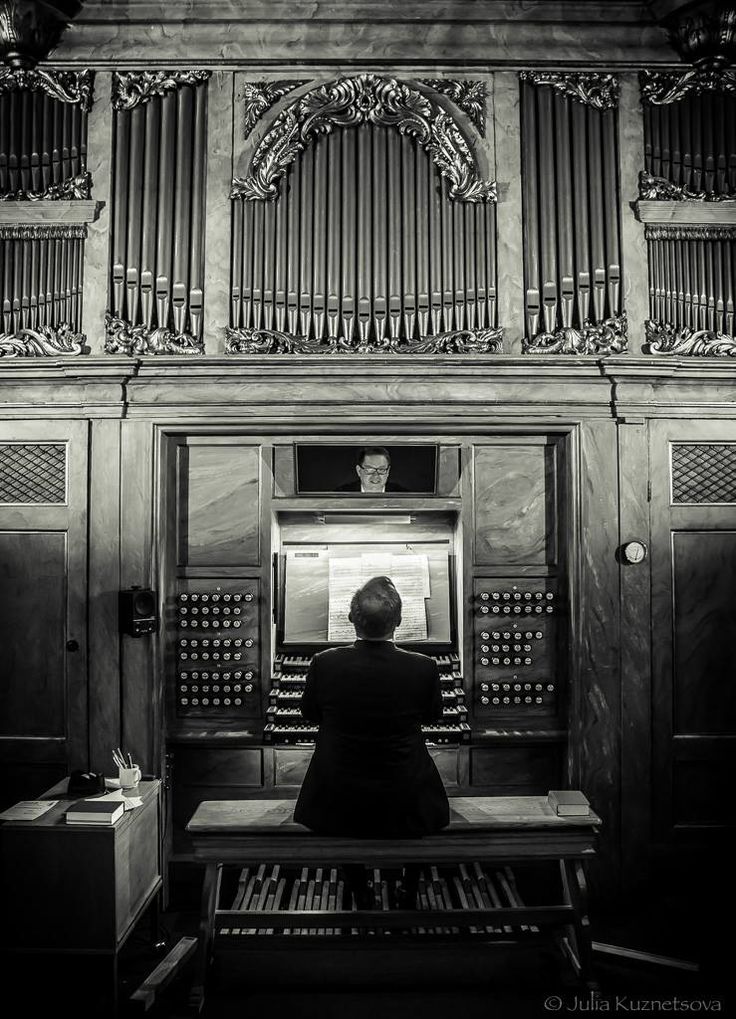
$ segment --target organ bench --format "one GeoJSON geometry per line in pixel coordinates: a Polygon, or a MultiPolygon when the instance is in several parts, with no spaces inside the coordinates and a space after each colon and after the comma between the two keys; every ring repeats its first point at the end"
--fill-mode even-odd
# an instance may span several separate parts
{"type": "Polygon", "coordinates": [[[438,834],[416,839],[362,839],[319,836],[293,821],[294,800],[222,800],[201,802],[187,826],[196,860],[205,865],[196,971],[190,1002],[197,1011],[203,1007],[207,971],[215,949],[248,947],[287,934],[300,933],[298,944],[311,937],[358,937],[394,932],[425,942],[436,935],[479,938],[485,941],[521,941],[544,932],[562,935],[581,980],[593,986],[584,863],[595,855],[600,821],[598,815],[563,817],[555,815],[543,796],[455,797],[450,799],[450,826],[438,834]],[[417,910],[388,910],[377,888],[376,909],[354,911],[335,880],[338,864],[363,864],[373,869],[380,882],[380,868],[399,868],[407,862],[418,862],[423,869],[417,910]],[[550,860],[558,865],[561,881],[559,902],[526,906],[514,883],[513,864],[550,860]],[[246,865],[232,909],[221,907],[221,872],[224,865],[246,865]],[[460,868],[454,896],[436,868],[448,865],[460,868]],[[302,878],[286,890],[288,867],[301,869],[302,878]],[[501,867],[498,877],[505,896],[497,893],[488,865],[501,867]],[[309,873],[309,867],[318,867],[317,878],[309,873]]]}

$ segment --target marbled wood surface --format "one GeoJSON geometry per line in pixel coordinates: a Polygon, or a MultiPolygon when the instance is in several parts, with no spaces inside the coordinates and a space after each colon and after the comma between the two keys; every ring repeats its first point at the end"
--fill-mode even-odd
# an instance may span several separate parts
{"type": "Polygon", "coordinates": [[[734,531],[676,531],[673,536],[674,606],[674,666],[673,713],[675,735],[732,734],[736,729],[736,684],[734,680],[734,661],[736,657],[736,615],[734,611],[734,593],[736,589],[736,535],[734,531]]]}
{"type": "MultiPolygon", "coordinates": [[[[620,574],[621,650],[621,814],[623,870],[633,885],[646,879],[641,863],[649,842],[650,829],[651,763],[651,584],[650,560],[641,563],[622,566],[620,574]]],[[[618,423],[620,528],[619,538],[621,543],[635,539],[648,541],[650,533],[649,510],[646,489],[649,476],[647,425],[643,422],[618,423]]]]}
{"type": "MultiPolygon", "coordinates": [[[[3,681],[0,685],[0,734],[12,737],[63,737],[67,735],[65,713],[66,691],[65,676],[67,538],[62,530],[35,529],[0,533],[0,586],[2,609],[0,616],[0,645],[3,650],[3,681]]],[[[32,521],[34,514],[29,508],[26,514],[32,521]]]]}
{"type": "Polygon", "coordinates": [[[233,103],[233,75],[228,72],[215,72],[207,84],[207,162],[204,266],[204,306],[203,325],[207,353],[223,354],[225,349],[225,325],[229,320],[230,242],[231,231],[230,220],[233,203],[228,199],[233,169],[233,118],[240,118],[242,105],[233,103]]]}
{"type": "Polygon", "coordinates": [[[618,826],[620,791],[620,695],[619,662],[620,629],[618,596],[619,570],[615,555],[618,542],[618,518],[617,439],[615,422],[602,420],[582,422],[579,431],[580,533],[577,545],[579,559],[572,586],[575,618],[571,620],[575,661],[570,683],[572,694],[570,725],[573,758],[571,784],[582,789],[607,824],[606,851],[615,854],[619,838],[618,826]]]}
{"type": "Polygon", "coordinates": [[[524,329],[524,280],[522,215],[521,157],[519,141],[521,134],[518,72],[499,72],[494,75],[492,107],[496,154],[496,177],[501,196],[497,208],[497,277],[498,323],[504,330],[504,351],[509,354],[521,354],[524,329]]]}
{"type": "Polygon", "coordinates": [[[510,442],[474,447],[474,522],[475,562],[480,565],[522,564],[529,565],[542,565],[554,563],[557,557],[555,536],[555,447],[544,445],[514,444],[510,442]]]}
{"type": "Polygon", "coordinates": [[[644,340],[644,321],[650,317],[647,286],[648,272],[648,255],[643,226],[638,220],[630,205],[638,193],[638,175],[644,166],[643,114],[640,103],[638,74],[621,74],[619,108],[622,114],[618,118],[619,144],[620,203],[622,280],[621,306],[626,309],[628,325],[629,348],[633,354],[640,354],[644,340]]]}
{"type": "Polygon", "coordinates": [[[91,355],[104,355],[105,327],[105,314],[108,308],[111,216],[112,212],[111,171],[113,117],[111,103],[112,73],[98,72],[95,77],[95,98],[88,120],[88,168],[92,176],[94,199],[105,203],[98,218],[88,225],[88,235],[84,248],[83,300],[82,311],[82,330],[86,335],[91,355]]]}
{"type": "Polygon", "coordinates": [[[113,62],[119,66],[149,61],[172,64],[197,62],[280,61],[289,66],[298,60],[317,62],[351,60],[382,65],[397,61],[476,61],[480,62],[561,61],[652,63],[677,60],[662,31],[654,25],[644,3],[513,3],[503,0],[449,4],[436,0],[413,0],[399,5],[386,0],[360,3],[338,2],[270,2],[266,0],[172,3],[97,3],[87,3],[54,55],[55,63],[75,61],[113,62]]]}
{"type": "Polygon", "coordinates": [[[120,586],[120,423],[117,419],[92,422],[90,461],[89,574],[88,608],[89,630],[89,716],[90,768],[109,773],[111,748],[118,745],[121,721],[120,686],[120,635],[118,617],[118,593],[120,586]]]}
{"type": "Polygon", "coordinates": [[[179,560],[182,566],[256,566],[260,560],[259,533],[259,486],[260,448],[255,446],[195,445],[180,448],[179,560]]]}

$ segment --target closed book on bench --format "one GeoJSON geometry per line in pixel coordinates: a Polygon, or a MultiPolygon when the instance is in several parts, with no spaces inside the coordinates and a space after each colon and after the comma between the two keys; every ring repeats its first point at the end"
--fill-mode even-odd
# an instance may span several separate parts
{"type": "Polygon", "coordinates": [[[589,802],[583,793],[578,790],[552,790],[548,792],[548,803],[558,816],[584,816],[590,814],[590,806],[589,802]]]}
{"type": "Polygon", "coordinates": [[[65,816],[67,824],[85,824],[112,825],[123,815],[125,808],[124,800],[101,800],[80,800],[72,804],[67,810],[65,816]]]}

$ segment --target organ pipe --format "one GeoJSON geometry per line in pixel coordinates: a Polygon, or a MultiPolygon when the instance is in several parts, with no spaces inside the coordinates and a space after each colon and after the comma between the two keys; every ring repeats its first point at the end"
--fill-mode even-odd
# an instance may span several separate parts
{"type": "MultiPolygon", "coordinates": [[[[206,150],[206,81],[210,72],[139,72],[114,75],[112,266],[106,349],[112,352],[200,352],[202,348],[204,207],[206,150]]],[[[243,221],[233,225],[232,258],[243,259],[243,221]]],[[[247,295],[231,292],[233,314],[247,295]]]]}
{"type": "Polygon", "coordinates": [[[626,321],[622,312],[618,185],[618,146],[615,122],[618,87],[611,75],[521,72],[521,96],[525,277],[525,350],[541,353],[598,353],[619,352],[626,349],[626,321]]]}

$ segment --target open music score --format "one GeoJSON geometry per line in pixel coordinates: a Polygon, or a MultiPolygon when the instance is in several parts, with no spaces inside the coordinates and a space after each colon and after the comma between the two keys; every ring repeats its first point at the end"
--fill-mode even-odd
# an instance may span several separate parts
{"type": "Polygon", "coordinates": [[[355,635],[354,627],[349,620],[350,601],[356,589],[373,577],[386,576],[392,580],[402,600],[402,622],[396,633],[396,641],[426,641],[428,636],[427,619],[425,600],[431,596],[431,590],[428,559],[426,555],[369,554],[365,553],[359,557],[330,559],[329,570],[329,606],[328,637],[329,641],[352,641],[355,635]]]}

